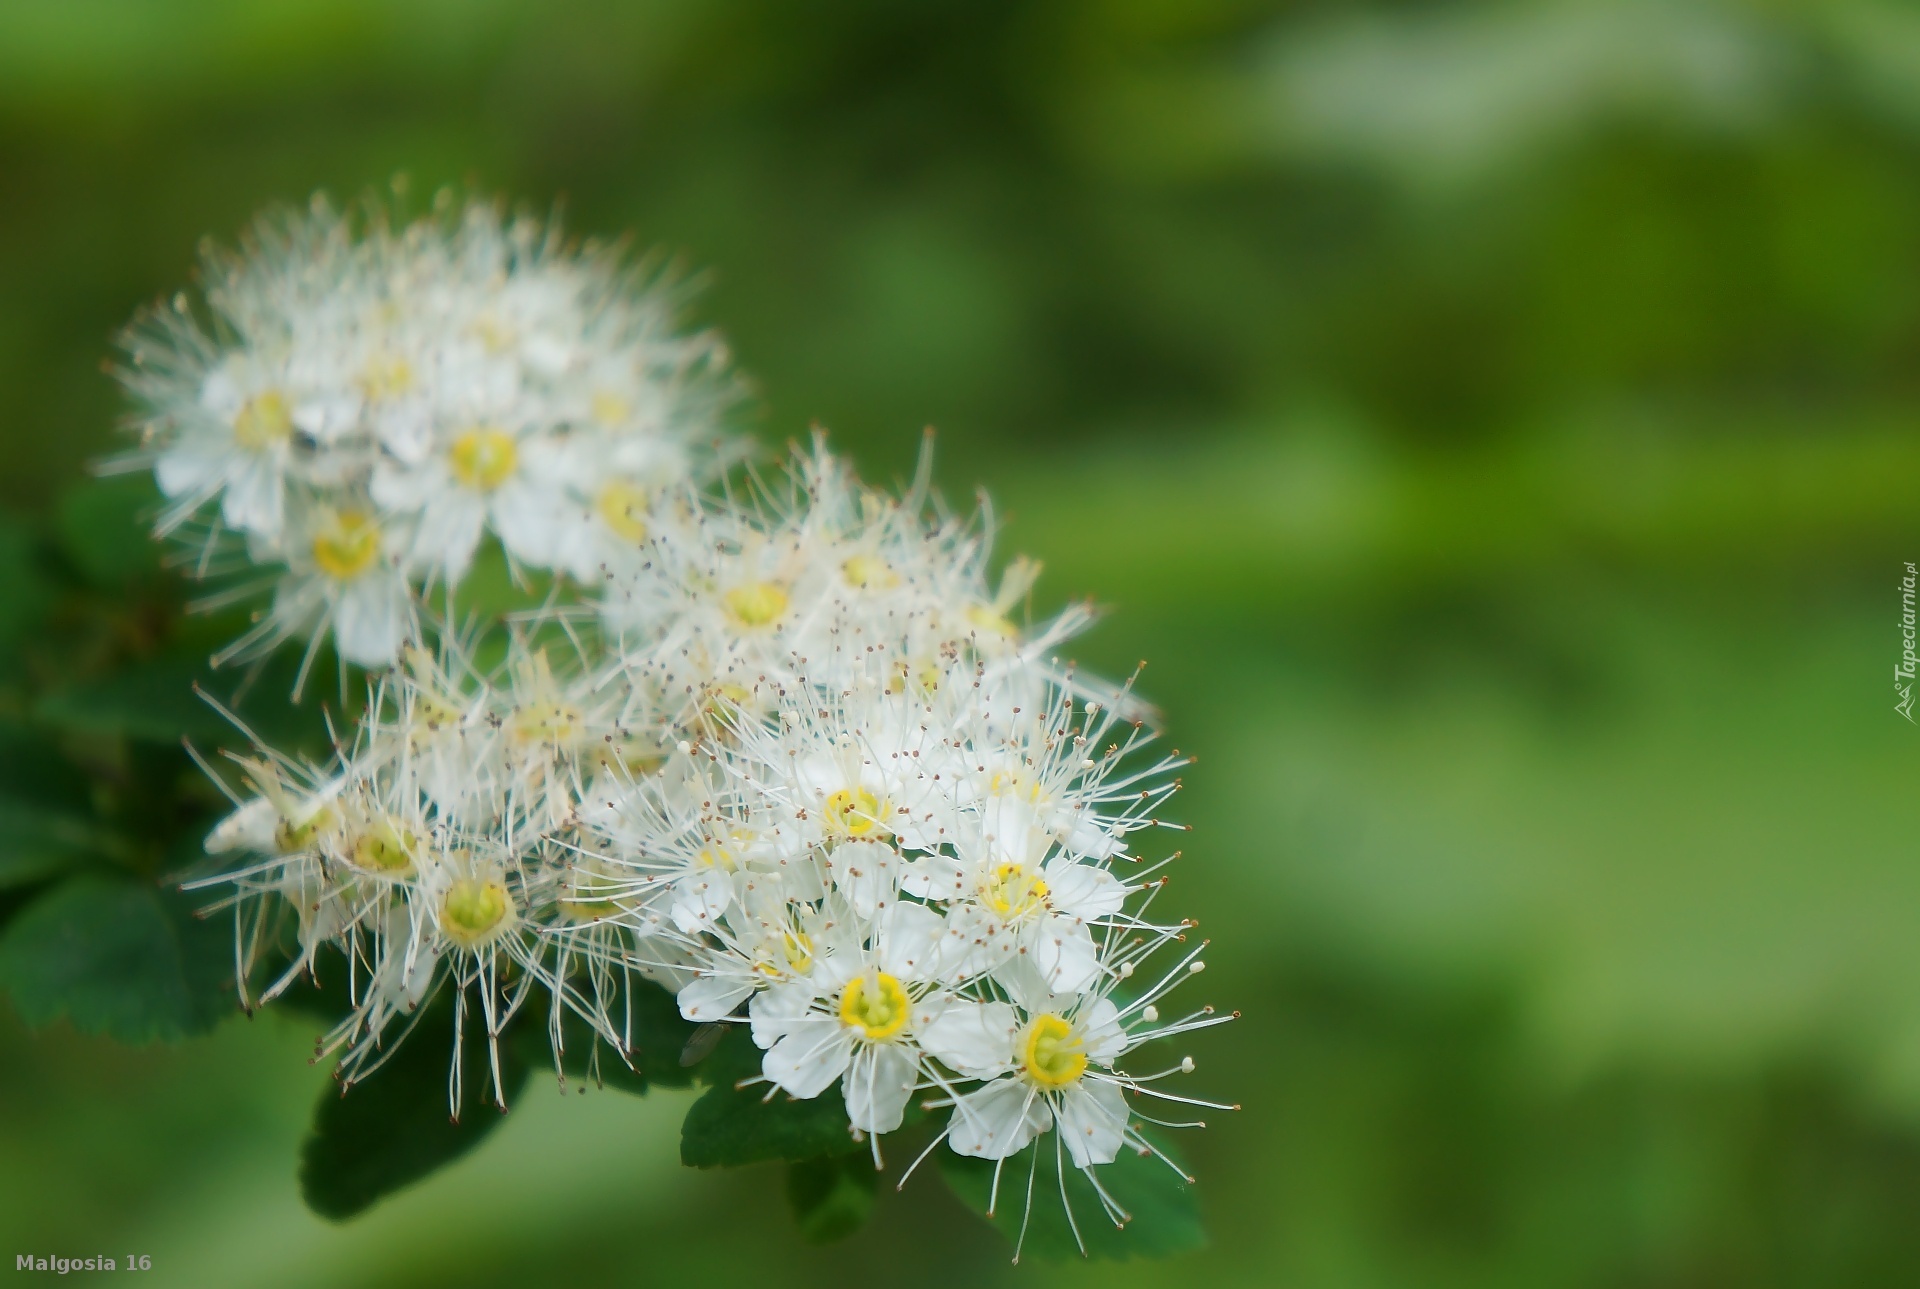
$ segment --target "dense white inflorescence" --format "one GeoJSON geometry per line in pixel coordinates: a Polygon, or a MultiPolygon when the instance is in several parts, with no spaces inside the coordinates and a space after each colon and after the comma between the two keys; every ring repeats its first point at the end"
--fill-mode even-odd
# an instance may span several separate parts
{"type": "Polygon", "coordinates": [[[196,531],[203,567],[226,533],[279,580],[269,613],[241,648],[331,634],[341,655],[374,668],[366,712],[331,764],[311,765],[258,746],[207,849],[226,865],[205,880],[235,906],[243,993],[258,961],[285,961],[248,1006],[322,973],[346,972],[354,1011],[322,1039],[348,1084],[374,1074],[430,998],[450,990],[456,1019],[451,1101],[461,1107],[461,1033],[485,1034],[491,1094],[504,1103],[498,1037],[523,1008],[540,1007],[557,1051],[572,1017],[623,1056],[632,1054],[631,991],[665,987],[688,1022],[748,1029],[770,1096],[837,1097],[876,1161],[915,1097],[948,1114],[933,1147],[1002,1162],[1041,1138],[1089,1177],[1114,1220],[1125,1218],[1096,1177],[1123,1150],[1154,1153],[1139,1106],[1154,1099],[1204,1105],[1159,1089],[1160,1077],[1126,1071],[1136,1047],[1231,1019],[1206,1008],[1163,1020],[1160,999],[1203,965],[1188,923],[1156,916],[1179,754],[1160,754],[1131,688],[1084,679],[1055,656],[1091,616],[1081,605],[1035,625],[1020,610],[1038,567],[1016,559],[996,583],[988,574],[990,518],[946,512],[921,474],[900,496],[865,487],[817,441],[773,474],[715,492],[697,488],[696,436],[710,433],[718,347],[672,336],[659,301],[623,287],[605,256],[563,252],[550,231],[481,206],[408,228],[364,231],[322,205],[311,216],[263,226],[243,255],[210,259],[212,334],[174,310],[136,332],[129,382],[148,411],[140,453],[167,497],[160,532],[196,531]],[[448,629],[429,592],[457,583],[488,535],[518,567],[550,570],[567,593],[493,629],[448,629]]]}
{"type": "Polygon", "coordinates": [[[261,218],[239,253],[204,252],[205,304],[196,312],[183,296],[140,319],[123,339],[140,447],[114,464],[125,469],[150,468],[166,500],[156,531],[182,539],[201,574],[259,565],[275,569],[270,609],[236,653],[331,635],[342,657],[365,666],[387,666],[419,631],[419,591],[458,585],[488,534],[518,566],[593,577],[608,551],[631,545],[652,500],[693,480],[720,450],[713,419],[730,395],[725,350],[715,338],[677,333],[670,294],[623,267],[612,249],[565,245],[557,227],[476,201],[397,228],[377,208],[357,217],[317,199],[310,211],[261,218]]]}

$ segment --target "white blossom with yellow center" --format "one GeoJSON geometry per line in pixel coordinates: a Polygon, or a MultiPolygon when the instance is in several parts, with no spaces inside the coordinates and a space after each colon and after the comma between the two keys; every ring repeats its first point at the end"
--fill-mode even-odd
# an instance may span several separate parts
{"type": "Polygon", "coordinates": [[[1056,992],[1071,993],[1088,988],[1100,975],[1100,954],[1094,931],[1121,916],[1130,888],[1102,866],[1080,862],[1065,854],[1050,851],[1044,835],[1004,839],[982,832],[978,825],[959,836],[957,854],[931,853],[908,865],[901,884],[908,893],[947,905],[957,972],[966,976],[984,974],[1018,958],[1030,963],[1056,992]]]}
{"type": "Polygon", "coordinates": [[[874,919],[868,945],[853,944],[816,952],[807,976],[755,993],[749,1011],[754,1041],[767,1051],[762,1063],[765,1077],[795,1097],[812,1098],[840,1080],[851,1125],[877,1135],[900,1127],[908,1099],[919,1084],[925,1055],[919,1031],[938,1018],[945,998],[929,991],[938,979],[944,924],[936,912],[906,902],[890,907],[874,919]]]}

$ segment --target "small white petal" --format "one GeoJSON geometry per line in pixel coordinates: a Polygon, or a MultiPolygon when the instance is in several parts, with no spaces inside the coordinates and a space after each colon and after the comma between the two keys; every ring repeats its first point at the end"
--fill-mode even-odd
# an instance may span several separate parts
{"type": "Polygon", "coordinates": [[[738,1004],[754,992],[751,980],[743,983],[737,979],[707,976],[694,979],[678,992],[677,1000],[681,1016],[689,1021],[702,1022],[714,1022],[729,1016],[738,1004]]]}
{"type": "Polygon", "coordinates": [[[1004,1002],[980,1003],[956,999],[926,1008],[928,1019],[916,1026],[916,1035],[923,1049],[958,1072],[969,1077],[988,1077],[1013,1067],[1013,1048],[1019,1025],[1012,1007],[1004,1002]]]}
{"type": "Polygon", "coordinates": [[[1064,1143],[1076,1166],[1082,1168],[1112,1162],[1124,1142],[1124,1129],[1130,1114],[1120,1087],[1103,1079],[1083,1078],[1063,1091],[1056,1110],[1056,1118],[1064,1143]]]}
{"type": "Polygon", "coordinates": [[[949,1147],[959,1154],[990,1159],[1006,1158],[1024,1148],[1048,1123],[1047,1105],[1035,1089],[1019,1078],[1001,1078],[959,1098],[954,1106],[948,1134],[949,1147]]]}
{"type": "Polygon", "coordinates": [[[853,1054],[854,1040],[852,1032],[833,1018],[809,1016],[790,1023],[781,1038],[765,1054],[762,1068],[764,1076],[793,1096],[802,1099],[811,1099],[827,1089],[847,1068],[853,1054]]]}
{"type": "Polygon", "coordinates": [[[850,1124],[855,1128],[874,1133],[886,1133],[898,1129],[903,1121],[905,1109],[918,1080],[918,1061],[911,1050],[897,1043],[868,1044],[854,1056],[842,1084],[850,1124]]]}

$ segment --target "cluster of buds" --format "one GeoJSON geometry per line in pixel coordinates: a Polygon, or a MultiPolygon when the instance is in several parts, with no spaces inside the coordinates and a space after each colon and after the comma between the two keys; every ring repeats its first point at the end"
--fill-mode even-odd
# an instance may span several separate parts
{"type": "MultiPolygon", "coordinates": [[[[283,350],[269,362],[257,328],[225,346],[203,337],[134,368],[135,385],[166,429],[146,451],[170,501],[162,530],[244,529],[246,555],[315,579],[287,554],[296,514],[349,489],[392,551],[395,628],[350,644],[344,592],[329,588],[332,630],[348,658],[378,665],[358,728],[326,765],[256,747],[207,850],[225,862],[200,882],[235,907],[239,960],[292,959],[247,1005],[272,1000],[298,980],[343,968],[353,1010],[322,1040],[347,1084],[372,1076],[421,1009],[451,990],[455,1016],[452,1105],[461,1106],[462,1035],[478,1028],[491,1051],[490,1091],[504,1105],[498,1040],[530,1006],[558,1052],[575,1017],[622,1057],[631,1056],[633,991],[664,988],[690,1023],[746,1027],[770,1096],[843,1099],[849,1130],[880,1158],[914,1098],[947,1114],[929,1150],[1007,1161],[1045,1137],[1059,1165],[1082,1169],[1115,1221],[1126,1218],[1096,1175],[1121,1152],[1160,1153],[1140,1128],[1154,1101],[1208,1105],[1164,1089],[1192,1060],[1150,1074],[1128,1069],[1134,1049],[1230,1019],[1204,1007],[1163,1015],[1164,995],[1204,966],[1189,924],[1153,914],[1167,866],[1160,811],[1178,785],[1178,753],[1157,753],[1149,711],[1121,686],[1081,676],[1058,661],[1058,647],[1091,620],[1083,605],[1033,623],[1022,608],[1038,566],[1019,560],[989,577],[990,515],[948,512],[931,493],[926,469],[898,494],[863,486],[821,441],[769,473],[702,490],[678,428],[712,409],[711,390],[686,377],[706,350],[641,325],[663,311],[594,277],[599,261],[558,253],[482,211],[356,242],[324,211],[230,265],[220,308],[232,313],[237,282],[301,284],[364,264],[420,372],[467,361],[497,378],[501,403],[394,425],[365,386],[365,364],[328,367],[340,301],[287,287],[275,325],[283,350]],[[456,581],[484,528],[509,557],[562,572],[566,594],[498,623],[457,628],[433,611],[421,588],[456,581]],[[589,392],[610,369],[621,401],[602,423],[589,392]],[[269,437],[257,431],[262,398],[288,423],[269,437]]],[[[326,615],[281,616],[273,631],[317,639],[326,615]]],[[[456,404],[497,394],[468,388],[473,373],[432,396],[456,404]]]]}

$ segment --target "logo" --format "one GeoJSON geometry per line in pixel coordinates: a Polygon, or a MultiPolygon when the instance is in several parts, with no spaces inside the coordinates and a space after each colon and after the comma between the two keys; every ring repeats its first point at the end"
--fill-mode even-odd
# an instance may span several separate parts
{"type": "Polygon", "coordinates": [[[1916,565],[1907,561],[1901,585],[1902,610],[1900,623],[1903,645],[1901,661],[1896,666],[1894,676],[1897,698],[1895,710],[1912,723],[1916,723],[1913,714],[1913,687],[1918,659],[1915,652],[1916,634],[1916,565]]]}

